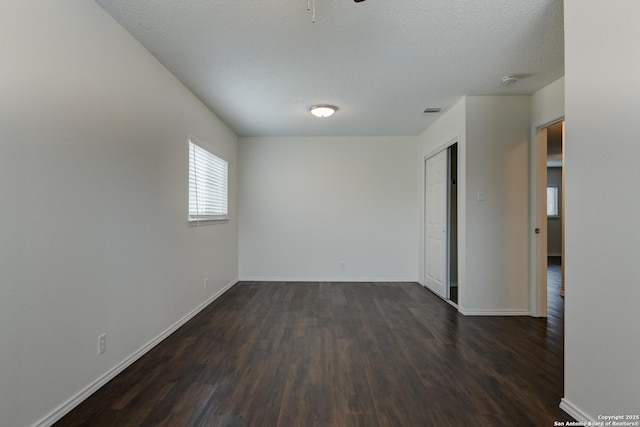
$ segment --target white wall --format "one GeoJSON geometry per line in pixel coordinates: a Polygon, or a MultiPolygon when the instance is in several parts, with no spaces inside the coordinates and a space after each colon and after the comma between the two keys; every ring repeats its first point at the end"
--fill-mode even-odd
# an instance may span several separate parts
{"type": "Polygon", "coordinates": [[[640,111],[640,29],[636,21],[640,13],[640,3],[635,0],[565,0],[566,136],[566,165],[565,254],[566,258],[565,355],[565,396],[562,407],[580,418],[594,419],[599,415],[627,414],[636,416],[640,409],[640,342],[637,338],[640,325],[640,293],[638,262],[640,258],[638,215],[640,208],[640,170],[637,165],[640,154],[638,115],[640,111]]]}
{"type": "Polygon", "coordinates": [[[415,137],[331,137],[327,138],[241,138],[239,144],[240,173],[239,177],[240,243],[240,278],[247,280],[285,280],[416,281],[415,251],[417,236],[416,224],[415,137]]]}
{"type": "Polygon", "coordinates": [[[527,226],[528,196],[528,142],[530,111],[530,96],[479,96],[465,98],[451,108],[418,138],[419,220],[420,238],[418,244],[420,281],[424,284],[424,157],[432,154],[451,141],[457,141],[459,150],[459,258],[459,308],[463,314],[528,314],[528,248],[527,226]],[[476,200],[478,189],[484,194],[485,201],[476,200]]]}
{"type": "Polygon", "coordinates": [[[525,314],[529,313],[528,300],[528,162],[530,115],[530,96],[475,96],[466,98],[466,243],[466,276],[462,312],[466,314],[525,314]],[[484,194],[484,201],[477,201],[478,190],[484,194]]]}
{"type": "Polygon", "coordinates": [[[565,82],[565,77],[562,77],[536,92],[531,97],[531,123],[534,129],[541,126],[546,125],[559,119],[564,117],[564,112],[565,104],[564,100],[565,82]]]}
{"type": "Polygon", "coordinates": [[[235,202],[237,137],[92,0],[3,1],[0,17],[0,201],[0,426],[29,426],[50,415],[55,418],[54,410],[132,355],[237,278],[237,223],[235,202]],[[188,138],[191,133],[231,163],[231,221],[199,229],[186,227],[188,138]],[[97,356],[98,334],[107,333],[107,353],[97,356]],[[203,290],[203,278],[209,278],[209,289],[203,290]]]}
{"type": "Polygon", "coordinates": [[[536,136],[538,129],[564,118],[565,114],[565,78],[562,77],[536,92],[531,97],[531,124],[529,154],[529,178],[530,182],[529,195],[529,222],[528,226],[529,238],[529,307],[532,314],[537,316],[546,314],[546,302],[544,305],[544,313],[538,301],[546,301],[546,289],[538,289],[537,270],[537,237],[532,232],[537,226],[537,205],[535,187],[537,180],[536,149],[536,136]]]}
{"type": "MultiPolygon", "coordinates": [[[[425,204],[425,157],[435,154],[449,144],[458,142],[458,194],[459,198],[458,209],[459,216],[458,225],[458,247],[463,248],[465,232],[465,166],[466,130],[465,122],[466,102],[464,98],[450,108],[417,138],[417,154],[414,161],[416,166],[418,210],[418,243],[417,250],[418,282],[425,286],[425,238],[424,224],[425,204]]],[[[464,289],[465,277],[465,251],[460,249],[458,260],[459,269],[458,286],[464,289]]],[[[459,301],[460,307],[465,301],[459,301]]]]}

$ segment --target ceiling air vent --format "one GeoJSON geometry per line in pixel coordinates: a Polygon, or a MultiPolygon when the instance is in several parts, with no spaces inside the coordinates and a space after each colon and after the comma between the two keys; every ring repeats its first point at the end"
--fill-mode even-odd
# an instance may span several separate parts
{"type": "Polygon", "coordinates": [[[442,111],[442,108],[425,108],[422,113],[423,114],[436,114],[442,111]]]}

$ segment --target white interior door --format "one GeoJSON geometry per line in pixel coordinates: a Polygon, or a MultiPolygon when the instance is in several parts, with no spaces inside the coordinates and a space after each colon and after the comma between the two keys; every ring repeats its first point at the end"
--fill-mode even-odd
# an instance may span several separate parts
{"type": "Polygon", "coordinates": [[[441,297],[447,299],[447,259],[446,255],[447,251],[447,164],[448,154],[447,149],[426,160],[425,197],[425,262],[426,286],[441,297]]]}

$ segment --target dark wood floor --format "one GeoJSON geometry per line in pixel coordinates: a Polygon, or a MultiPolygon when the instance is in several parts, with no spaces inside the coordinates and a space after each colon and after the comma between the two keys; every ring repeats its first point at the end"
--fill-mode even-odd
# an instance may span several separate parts
{"type": "Polygon", "coordinates": [[[524,317],[463,317],[451,306],[417,284],[329,283],[239,283],[197,316],[58,422],[55,426],[277,426],[286,427],[335,426],[392,427],[415,426],[552,426],[555,420],[571,420],[558,407],[563,391],[563,325],[560,307],[547,319],[524,317]]]}
{"type": "Polygon", "coordinates": [[[560,295],[562,288],[562,276],[561,257],[555,256],[548,257],[547,272],[547,306],[548,316],[553,321],[564,324],[564,299],[560,295]]]}

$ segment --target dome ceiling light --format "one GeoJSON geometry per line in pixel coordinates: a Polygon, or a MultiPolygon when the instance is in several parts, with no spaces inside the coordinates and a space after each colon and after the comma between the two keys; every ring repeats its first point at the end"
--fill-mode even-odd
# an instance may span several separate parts
{"type": "Polygon", "coordinates": [[[338,109],[338,107],[332,105],[322,104],[320,105],[314,105],[309,108],[309,110],[315,117],[322,118],[327,118],[333,115],[338,109]]]}

